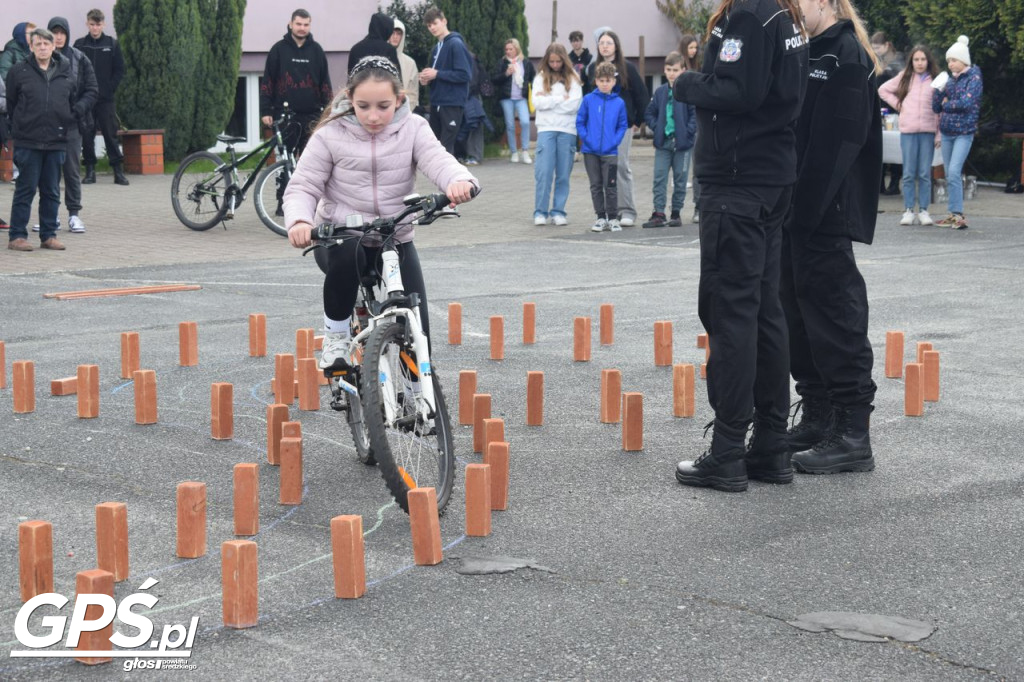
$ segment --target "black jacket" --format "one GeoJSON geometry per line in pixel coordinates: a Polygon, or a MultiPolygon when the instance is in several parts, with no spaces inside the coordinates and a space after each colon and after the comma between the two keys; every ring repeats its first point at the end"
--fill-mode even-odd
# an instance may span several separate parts
{"type": "Polygon", "coordinates": [[[73,109],[77,87],[71,76],[71,66],[56,50],[52,56],[48,72],[43,72],[33,57],[14,65],[9,72],[6,80],[7,90],[7,106],[12,122],[12,138],[16,146],[39,150],[54,151],[65,150],[69,131],[78,127],[73,109]]]}
{"type": "MultiPolygon", "coordinates": [[[[511,98],[511,90],[514,77],[507,75],[506,71],[511,63],[507,58],[503,57],[492,74],[491,81],[495,87],[495,95],[498,100],[507,99],[511,98]]],[[[523,96],[525,99],[536,75],[536,70],[532,62],[528,58],[524,58],[523,63],[524,67],[523,96]]]]}
{"type": "Polygon", "coordinates": [[[68,20],[63,17],[53,17],[48,24],[48,30],[52,30],[56,27],[61,27],[69,38],[64,47],[60,50],[60,54],[68,60],[71,70],[71,76],[76,85],[76,90],[73,108],[78,124],[79,131],[83,134],[95,129],[95,122],[92,114],[93,108],[98,99],[98,84],[92,63],[85,54],[70,44],[70,32],[68,20]]]}
{"type": "Polygon", "coordinates": [[[593,58],[588,48],[584,48],[578,56],[570,47],[568,54],[573,67],[581,81],[581,83],[585,82],[586,74],[586,70],[593,58]]]}
{"type": "Polygon", "coordinates": [[[74,47],[84,53],[91,63],[95,72],[95,76],[99,90],[98,101],[113,101],[117,89],[124,75],[125,67],[123,56],[117,40],[102,33],[99,38],[94,40],[89,34],[75,41],[74,47]]]}
{"type": "Polygon", "coordinates": [[[806,86],[808,67],[807,41],[794,25],[791,15],[774,0],[738,0],[728,15],[724,16],[712,30],[701,72],[686,71],[675,81],[674,94],[677,100],[697,106],[698,133],[695,154],[695,173],[702,183],[748,186],[788,186],[796,181],[795,130],[806,86]]]}
{"type": "Polygon", "coordinates": [[[871,243],[876,223],[882,156],[882,127],[874,64],[857,40],[851,23],[844,19],[810,41],[810,71],[806,95],[797,131],[798,178],[787,225],[795,237],[808,236],[814,233],[848,237],[855,241],[871,243]]]}
{"type": "Polygon", "coordinates": [[[330,104],[333,94],[327,59],[322,47],[314,40],[311,33],[307,36],[302,46],[298,46],[289,32],[271,48],[267,58],[264,75],[260,84],[260,116],[278,117],[283,111],[283,105],[287,102],[291,111],[301,116],[317,115],[330,104]]]}
{"type": "Polygon", "coordinates": [[[394,30],[394,19],[388,15],[378,12],[371,17],[367,36],[352,46],[348,59],[348,69],[350,73],[359,60],[368,56],[380,56],[388,59],[401,71],[397,51],[388,41],[394,30]]]}
{"type": "MultiPolygon", "coordinates": [[[[616,73],[616,85],[613,89],[623,100],[626,106],[627,119],[629,126],[638,126],[644,123],[645,112],[650,100],[650,94],[638,71],[628,60],[626,66],[628,78],[628,87],[624,88],[621,74],[616,73]]],[[[597,88],[594,84],[594,71],[598,63],[598,59],[594,58],[586,70],[586,78],[584,82],[584,88],[587,93],[597,88]]]]}

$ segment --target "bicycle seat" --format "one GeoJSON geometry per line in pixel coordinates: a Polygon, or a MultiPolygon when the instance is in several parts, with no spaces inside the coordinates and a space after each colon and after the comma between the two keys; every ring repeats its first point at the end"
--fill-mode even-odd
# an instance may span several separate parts
{"type": "Polygon", "coordinates": [[[215,138],[219,141],[226,144],[230,144],[243,142],[247,141],[247,137],[229,136],[231,135],[220,134],[215,138]]]}

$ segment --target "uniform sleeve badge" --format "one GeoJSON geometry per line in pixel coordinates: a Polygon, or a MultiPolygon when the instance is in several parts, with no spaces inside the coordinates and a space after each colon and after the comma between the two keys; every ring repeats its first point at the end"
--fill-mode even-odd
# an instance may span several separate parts
{"type": "Polygon", "coordinates": [[[731,63],[739,60],[742,53],[742,40],[738,38],[725,38],[720,49],[719,59],[724,62],[731,63]]]}

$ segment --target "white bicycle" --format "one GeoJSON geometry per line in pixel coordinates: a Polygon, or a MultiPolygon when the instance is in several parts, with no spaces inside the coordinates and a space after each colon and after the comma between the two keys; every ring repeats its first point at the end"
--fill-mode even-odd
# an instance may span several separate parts
{"type": "Polygon", "coordinates": [[[361,239],[371,234],[379,237],[382,265],[379,272],[374,264],[360,275],[360,289],[353,315],[355,349],[349,361],[340,360],[324,370],[332,392],[331,408],[346,412],[359,460],[368,465],[377,465],[387,486],[397,503],[408,513],[407,491],[417,487],[435,487],[439,512],[443,512],[451,496],[455,477],[455,457],[451,425],[442,388],[431,362],[428,340],[422,328],[418,294],[404,289],[394,237],[401,221],[417,213],[412,224],[425,226],[440,217],[458,216],[457,212],[449,209],[450,200],[443,194],[423,196],[413,194],[404,199],[405,209],[395,217],[364,222],[363,216],[349,216],[346,225],[321,224],[311,234],[314,244],[303,253],[316,249],[318,263],[325,268],[327,249],[349,239],[361,239]],[[345,230],[362,232],[359,236],[344,234],[345,230]]]}

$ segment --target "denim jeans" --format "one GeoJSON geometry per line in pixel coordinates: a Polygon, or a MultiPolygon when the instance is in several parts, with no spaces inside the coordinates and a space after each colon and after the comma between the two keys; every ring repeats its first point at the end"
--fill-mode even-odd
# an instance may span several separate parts
{"type": "Polygon", "coordinates": [[[11,213],[9,240],[28,237],[27,227],[31,214],[31,208],[37,189],[40,195],[38,212],[41,226],[40,239],[42,243],[56,235],[58,212],[60,204],[60,191],[59,184],[66,153],[64,149],[53,151],[38,150],[15,146],[14,151],[14,160],[20,170],[16,184],[11,213]]]}
{"type": "Polygon", "coordinates": [[[948,202],[948,210],[952,213],[963,214],[963,182],[962,175],[963,167],[973,142],[974,134],[953,136],[942,134],[941,139],[941,149],[947,182],[948,202]]]}
{"type": "Polygon", "coordinates": [[[653,197],[654,211],[664,213],[666,202],[668,174],[671,167],[673,178],[673,189],[671,203],[671,213],[678,213],[682,208],[685,200],[687,180],[688,176],[691,150],[680,151],[659,148],[655,150],[653,190],[653,197]]]}
{"type": "Polygon", "coordinates": [[[570,133],[555,131],[538,132],[536,147],[535,172],[535,217],[541,216],[545,217],[557,215],[566,216],[565,206],[569,195],[570,175],[574,165],[574,157],[576,146],[576,136],[570,133]],[[552,183],[554,178],[554,194],[550,212],[548,209],[552,183]]]}
{"type": "Polygon", "coordinates": [[[515,120],[518,116],[521,128],[521,141],[519,149],[526,152],[529,148],[530,135],[531,131],[529,106],[526,99],[502,99],[500,103],[504,114],[509,149],[513,153],[517,152],[515,136],[515,120]]]}
{"type": "Polygon", "coordinates": [[[931,166],[934,155],[934,133],[922,132],[924,133],[900,133],[900,143],[903,163],[902,192],[906,211],[912,211],[916,205],[922,211],[927,210],[931,197],[931,166]],[[917,191],[915,203],[915,183],[917,191]]]}

